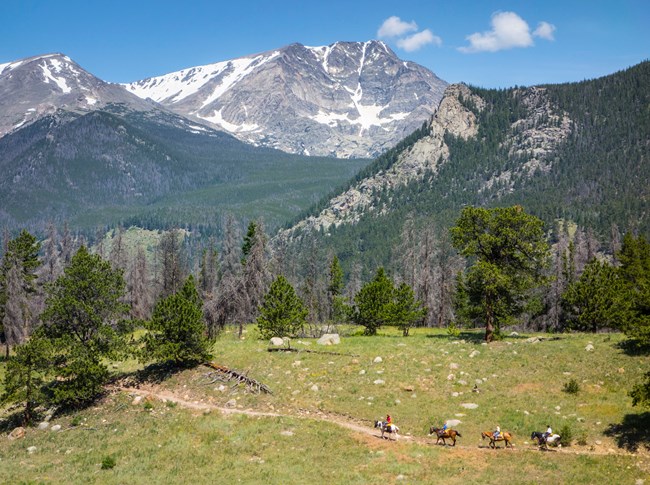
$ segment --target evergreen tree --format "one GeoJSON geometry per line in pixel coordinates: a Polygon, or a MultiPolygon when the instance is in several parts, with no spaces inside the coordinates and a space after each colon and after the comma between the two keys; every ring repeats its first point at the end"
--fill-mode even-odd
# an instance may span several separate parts
{"type": "Polygon", "coordinates": [[[393,294],[392,301],[388,303],[386,311],[388,315],[387,324],[396,326],[401,329],[405,337],[409,335],[410,328],[418,322],[423,320],[426,316],[427,310],[423,305],[421,301],[417,301],[413,290],[409,285],[403,282],[394,290],[393,294]]]}
{"type": "Polygon", "coordinates": [[[489,209],[474,207],[466,207],[451,232],[453,243],[463,256],[475,258],[475,262],[469,269],[464,282],[467,292],[469,305],[473,308],[471,312],[483,320],[486,330],[485,338],[487,342],[493,341],[495,333],[499,333],[501,326],[511,323],[525,311],[530,290],[543,282],[543,270],[547,264],[548,254],[548,246],[544,236],[542,220],[525,213],[519,205],[514,207],[489,209]]]}
{"type": "Polygon", "coordinates": [[[617,270],[607,263],[594,259],[585,268],[578,281],[569,286],[563,296],[563,306],[567,314],[567,327],[582,331],[596,331],[603,328],[620,328],[628,319],[634,316],[629,294],[623,280],[617,270]]]}
{"type": "Polygon", "coordinates": [[[191,274],[178,292],[162,299],[155,305],[151,319],[145,322],[145,328],[148,332],[140,340],[143,345],[140,357],[141,362],[169,362],[181,366],[194,365],[209,360],[211,356],[211,347],[213,343],[206,335],[207,328],[203,319],[203,313],[201,300],[195,285],[194,279],[191,274]]]}
{"type": "Polygon", "coordinates": [[[64,273],[47,290],[46,308],[41,317],[43,324],[43,335],[50,340],[55,351],[56,371],[58,378],[51,387],[53,403],[62,404],[77,404],[94,398],[100,391],[108,376],[108,370],[103,359],[122,356],[126,347],[123,328],[119,319],[127,312],[128,308],[122,301],[125,291],[125,285],[121,270],[112,268],[109,262],[89,253],[85,246],[81,246],[72,258],[64,273]]]}
{"type": "Polygon", "coordinates": [[[259,316],[257,319],[257,325],[262,338],[281,337],[292,337],[298,335],[302,330],[306,322],[308,311],[302,301],[297,295],[292,285],[288,282],[284,276],[279,275],[271,284],[267,293],[264,297],[264,302],[259,308],[259,316]]]}
{"type": "Polygon", "coordinates": [[[255,221],[251,221],[248,226],[246,236],[245,234],[241,250],[242,254],[241,262],[244,266],[248,257],[251,251],[253,246],[256,239],[256,234],[258,231],[258,223],[255,221]]]}
{"type": "Polygon", "coordinates": [[[355,310],[353,318],[356,323],[365,327],[365,333],[368,335],[375,335],[381,326],[386,324],[390,321],[390,317],[387,306],[391,303],[394,289],[391,280],[386,276],[384,268],[380,267],[372,281],[365,284],[360,290],[355,297],[355,310]]]}
{"type": "Polygon", "coordinates": [[[32,420],[34,408],[47,401],[47,395],[44,387],[53,373],[52,362],[53,347],[50,340],[35,335],[27,342],[15,348],[15,354],[8,360],[4,380],[4,390],[0,398],[0,402],[9,403],[24,402],[25,406],[23,414],[23,420],[26,425],[32,420]]]}
{"type": "MultiPolygon", "coordinates": [[[[27,297],[36,293],[35,281],[37,277],[36,271],[40,264],[38,256],[41,246],[35,237],[23,229],[17,238],[7,241],[0,269],[0,339],[7,344],[7,354],[9,345],[4,327],[6,307],[9,302],[12,306],[11,322],[13,330],[24,327],[27,322],[21,315],[25,316],[28,309],[27,297]],[[14,273],[10,281],[9,274],[13,268],[14,273]],[[14,301],[8,300],[11,295],[14,301]]],[[[21,335],[28,332],[20,331],[21,335]]]]}
{"type": "Polygon", "coordinates": [[[642,236],[635,238],[629,233],[624,236],[622,250],[617,255],[621,265],[619,269],[621,277],[625,282],[634,312],[633,316],[626,321],[622,328],[629,338],[636,340],[642,345],[650,345],[650,243],[642,236]]]}

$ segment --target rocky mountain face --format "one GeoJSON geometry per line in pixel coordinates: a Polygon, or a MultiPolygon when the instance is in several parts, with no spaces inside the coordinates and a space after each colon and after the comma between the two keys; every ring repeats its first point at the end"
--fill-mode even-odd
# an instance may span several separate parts
{"type": "MultiPolygon", "coordinates": [[[[394,163],[385,170],[381,170],[355,183],[342,193],[332,198],[320,212],[309,216],[281,234],[281,238],[290,238],[299,233],[326,230],[348,224],[356,224],[361,218],[370,214],[386,214],[392,207],[384,201],[391,193],[412,183],[423,183],[424,179],[435,180],[438,170],[450,159],[450,149],[446,141],[450,138],[463,140],[476,139],[479,131],[478,115],[486,108],[487,102],[464,84],[455,84],[447,88],[437,111],[428,125],[426,134],[397,154],[394,163]]],[[[572,122],[567,113],[562,111],[551,103],[544,88],[533,87],[512,91],[523,107],[522,116],[510,124],[501,147],[511,158],[522,161],[504,170],[495,171],[488,180],[481,183],[479,191],[485,192],[498,187],[497,196],[513,192],[515,183],[521,179],[532,176],[537,170],[548,172],[552,167],[554,153],[571,133],[572,122]]],[[[478,172],[482,167],[475,167],[478,172]]]]}
{"type": "Polygon", "coordinates": [[[315,47],[293,44],[278,50],[184,70],[127,84],[125,89],[144,99],[150,98],[178,114],[192,118],[226,131],[244,141],[295,153],[341,157],[372,157],[392,146],[426,122],[436,110],[447,84],[421,65],[400,60],[387,45],[379,41],[363,42],[338,42],[329,46],[315,47]]]}
{"type": "Polygon", "coordinates": [[[153,108],[153,103],[145,101],[133,95],[118,85],[105,82],[86,71],[64,54],[49,54],[24,59],[8,63],[0,64],[0,137],[29,124],[60,109],[84,112],[100,109],[110,103],[121,103],[135,110],[147,111],[153,108]]]}

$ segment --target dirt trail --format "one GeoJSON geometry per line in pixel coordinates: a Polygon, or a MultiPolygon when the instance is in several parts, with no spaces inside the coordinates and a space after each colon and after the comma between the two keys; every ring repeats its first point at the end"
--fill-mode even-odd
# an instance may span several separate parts
{"type": "MultiPolygon", "coordinates": [[[[273,412],[258,411],[251,409],[224,407],[210,403],[187,400],[170,391],[152,386],[142,386],[138,388],[117,386],[111,386],[109,390],[125,392],[134,395],[154,398],[158,400],[173,402],[185,408],[201,411],[218,411],[227,415],[239,414],[260,417],[281,417],[297,419],[305,419],[317,421],[326,421],[361,434],[380,438],[380,433],[372,427],[353,421],[349,418],[334,414],[322,412],[318,414],[301,415],[291,414],[284,414],[273,412]]],[[[570,449],[551,449],[548,453],[561,453],[583,455],[634,455],[624,451],[598,451],[570,449]]],[[[404,441],[424,445],[436,445],[436,440],[400,434],[398,442],[404,441]]],[[[478,447],[456,444],[455,449],[482,451],[499,451],[490,449],[487,445],[478,447]]],[[[507,452],[541,452],[535,447],[520,447],[507,448],[507,452]]]]}

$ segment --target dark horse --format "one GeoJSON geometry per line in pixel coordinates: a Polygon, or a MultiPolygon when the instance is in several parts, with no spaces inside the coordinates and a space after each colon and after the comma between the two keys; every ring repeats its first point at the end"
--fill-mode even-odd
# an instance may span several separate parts
{"type": "Polygon", "coordinates": [[[489,438],[490,441],[489,446],[492,448],[496,448],[496,442],[501,441],[505,441],[505,445],[506,449],[509,445],[512,449],[512,435],[508,432],[501,432],[497,439],[494,438],[494,433],[491,431],[485,431],[481,433],[482,439],[489,438]]]}
{"type": "Polygon", "coordinates": [[[436,433],[437,439],[436,443],[437,445],[442,438],[443,445],[446,445],[446,439],[452,439],[452,445],[450,446],[455,446],[456,442],[456,437],[462,437],[462,435],[457,431],[453,429],[448,429],[443,431],[441,428],[433,427],[433,425],[430,429],[430,435],[436,433]]]}
{"type": "Polygon", "coordinates": [[[559,434],[553,434],[547,438],[544,433],[533,431],[531,435],[531,440],[536,440],[538,445],[539,446],[548,449],[548,444],[553,444],[557,445],[561,438],[559,434]]]}

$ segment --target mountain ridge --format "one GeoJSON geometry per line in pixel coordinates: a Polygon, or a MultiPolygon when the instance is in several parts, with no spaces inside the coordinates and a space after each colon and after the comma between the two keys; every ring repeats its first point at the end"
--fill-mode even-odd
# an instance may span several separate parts
{"type": "Polygon", "coordinates": [[[314,47],[296,43],[277,49],[210,64],[192,67],[159,76],[124,84],[129,91],[143,98],[150,98],[176,113],[211,124],[253,144],[269,146],[289,152],[343,157],[376,156],[416,129],[434,113],[446,83],[425,68],[413,62],[400,60],[387,45],[380,41],[362,42],[337,42],[327,46],[314,47]]]}

